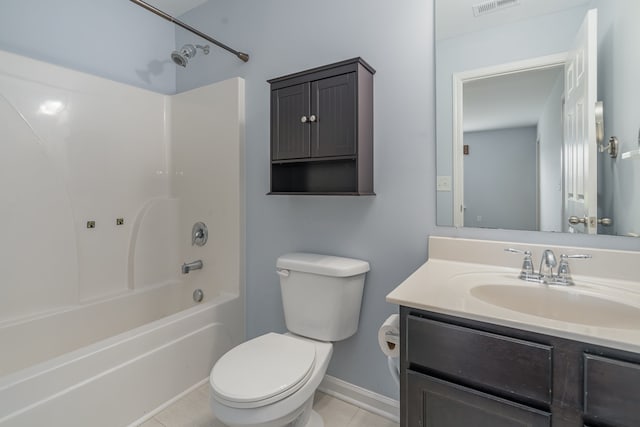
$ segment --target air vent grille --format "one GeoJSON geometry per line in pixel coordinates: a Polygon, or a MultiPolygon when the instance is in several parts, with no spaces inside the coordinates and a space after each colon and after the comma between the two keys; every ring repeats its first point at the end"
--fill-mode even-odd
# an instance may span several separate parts
{"type": "Polygon", "coordinates": [[[474,16],[479,16],[506,8],[518,5],[520,4],[520,0],[489,0],[472,6],[473,10],[474,16]]]}

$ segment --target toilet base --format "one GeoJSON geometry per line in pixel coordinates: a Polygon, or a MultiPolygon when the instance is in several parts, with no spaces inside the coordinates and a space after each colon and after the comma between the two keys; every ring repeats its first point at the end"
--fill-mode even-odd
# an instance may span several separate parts
{"type": "Polygon", "coordinates": [[[324,422],[321,416],[317,412],[312,409],[314,400],[313,396],[305,403],[302,413],[293,421],[285,425],[284,427],[324,427],[324,422]]]}
{"type": "Polygon", "coordinates": [[[312,410],[311,415],[308,422],[305,427],[324,427],[324,422],[322,418],[317,412],[312,410]]]}

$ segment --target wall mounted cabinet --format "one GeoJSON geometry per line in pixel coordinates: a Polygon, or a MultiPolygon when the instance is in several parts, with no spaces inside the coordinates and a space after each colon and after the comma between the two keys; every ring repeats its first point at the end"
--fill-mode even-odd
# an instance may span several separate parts
{"type": "Polygon", "coordinates": [[[376,71],[360,58],[349,60],[269,80],[271,87],[271,190],[269,194],[348,195],[373,195],[373,75],[376,71]]]}

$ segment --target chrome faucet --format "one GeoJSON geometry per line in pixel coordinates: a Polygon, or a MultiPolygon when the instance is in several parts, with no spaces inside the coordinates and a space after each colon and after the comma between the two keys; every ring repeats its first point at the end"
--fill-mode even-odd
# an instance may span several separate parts
{"type": "Polygon", "coordinates": [[[568,258],[579,259],[589,259],[592,255],[572,255],[562,254],[560,257],[560,263],[558,264],[556,257],[553,251],[549,249],[544,250],[541,259],[538,273],[534,272],[531,252],[527,250],[522,250],[506,248],[507,252],[524,254],[524,258],[522,267],[519,278],[526,281],[550,285],[560,285],[569,286],[574,285],[570,272],[568,258]],[[558,265],[557,273],[553,274],[553,269],[558,265]]]}
{"type": "Polygon", "coordinates": [[[545,282],[554,278],[553,272],[553,268],[557,266],[557,261],[555,255],[552,250],[546,249],[543,253],[541,259],[539,270],[539,274],[541,279],[545,282]]]}
{"type": "Polygon", "coordinates": [[[203,262],[200,260],[199,260],[189,263],[184,263],[182,266],[181,271],[182,269],[182,274],[188,274],[190,271],[195,270],[202,269],[203,267],[203,262]]]}

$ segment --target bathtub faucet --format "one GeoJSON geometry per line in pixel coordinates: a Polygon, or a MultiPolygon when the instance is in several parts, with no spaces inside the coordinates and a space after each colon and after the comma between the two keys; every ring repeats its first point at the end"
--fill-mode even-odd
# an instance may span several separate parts
{"type": "Polygon", "coordinates": [[[200,259],[190,263],[184,263],[182,266],[182,274],[188,274],[191,270],[195,270],[202,269],[203,267],[203,263],[200,259]]]}

